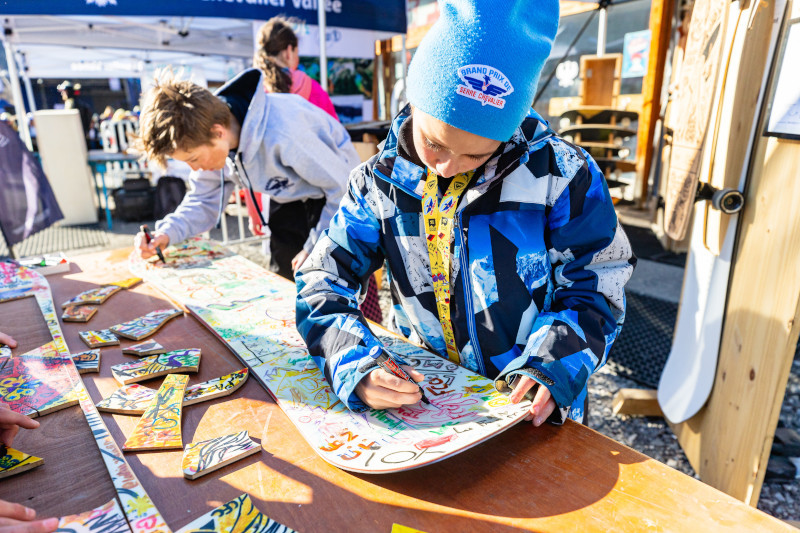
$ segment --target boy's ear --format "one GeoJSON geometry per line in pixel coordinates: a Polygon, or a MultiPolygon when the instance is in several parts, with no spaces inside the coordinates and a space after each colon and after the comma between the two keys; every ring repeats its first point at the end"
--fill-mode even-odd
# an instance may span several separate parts
{"type": "Polygon", "coordinates": [[[223,138],[227,131],[225,127],[219,124],[214,124],[210,129],[212,141],[214,139],[219,139],[223,138]]]}

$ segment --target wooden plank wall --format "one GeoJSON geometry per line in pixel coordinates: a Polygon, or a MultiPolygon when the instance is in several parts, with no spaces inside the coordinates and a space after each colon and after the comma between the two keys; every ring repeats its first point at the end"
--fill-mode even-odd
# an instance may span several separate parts
{"type": "MultiPolygon", "coordinates": [[[[753,171],[746,190],[746,203],[739,222],[738,246],[734,255],[716,379],[710,400],[700,413],[685,423],[673,427],[691,463],[703,481],[753,506],[757,505],[800,329],[800,278],[797,274],[797,266],[800,262],[800,211],[795,207],[800,194],[800,142],[759,137],[752,159],[753,171]]],[[[800,16],[800,1],[789,7],[793,17],[800,16]]]]}

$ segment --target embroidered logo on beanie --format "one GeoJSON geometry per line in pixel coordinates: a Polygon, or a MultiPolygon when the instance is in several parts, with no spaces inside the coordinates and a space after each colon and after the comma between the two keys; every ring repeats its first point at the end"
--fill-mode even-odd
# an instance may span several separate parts
{"type": "Polygon", "coordinates": [[[481,102],[482,106],[489,105],[502,110],[507,102],[502,97],[514,92],[513,86],[506,76],[499,70],[486,65],[471,64],[456,69],[463,84],[456,87],[456,94],[481,102]]]}

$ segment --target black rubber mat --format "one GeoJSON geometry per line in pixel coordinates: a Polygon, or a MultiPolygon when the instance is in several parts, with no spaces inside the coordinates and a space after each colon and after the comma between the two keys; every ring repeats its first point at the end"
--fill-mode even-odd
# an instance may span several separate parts
{"type": "Polygon", "coordinates": [[[649,229],[631,225],[623,225],[624,230],[630,241],[635,255],[639,258],[669,264],[684,268],[686,261],[687,253],[676,253],[665,250],[658,239],[653,232],[649,229]]]}
{"type": "Polygon", "coordinates": [[[627,306],[626,318],[620,335],[613,346],[609,355],[607,364],[616,374],[627,377],[647,387],[656,388],[670,351],[674,327],[677,315],[678,305],[674,303],[628,291],[626,294],[627,306]]]}

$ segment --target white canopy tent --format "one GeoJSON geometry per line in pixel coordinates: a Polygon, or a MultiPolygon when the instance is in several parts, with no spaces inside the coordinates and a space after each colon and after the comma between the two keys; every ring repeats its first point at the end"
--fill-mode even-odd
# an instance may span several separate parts
{"type": "MultiPolygon", "coordinates": [[[[29,89],[29,78],[91,78],[142,77],[145,82],[157,68],[167,66],[187,72],[198,82],[226,80],[250,64],[254,49],[254,35],[263,20],[204,17],[165,16],[161,17],[100,15],[20,15],[4,17],[4,41],[15,108],[23,109],[22,93],[15,74],[19,75],[29,89]],[[17,59],[12,66],[11,57],[17,59]]],[[[301,55],[320,55],[322,86],[327,88],[326,77],[327,56],[372,58],[374,53],[374,42],[394,36],[395,32],[325,26],[325,11],[319,10],[317,21],[323,27],[301,23],[298,31],[301,55]]],[[[22,137],[29,143],[26,121],[20,121],[22,137]]]]}

